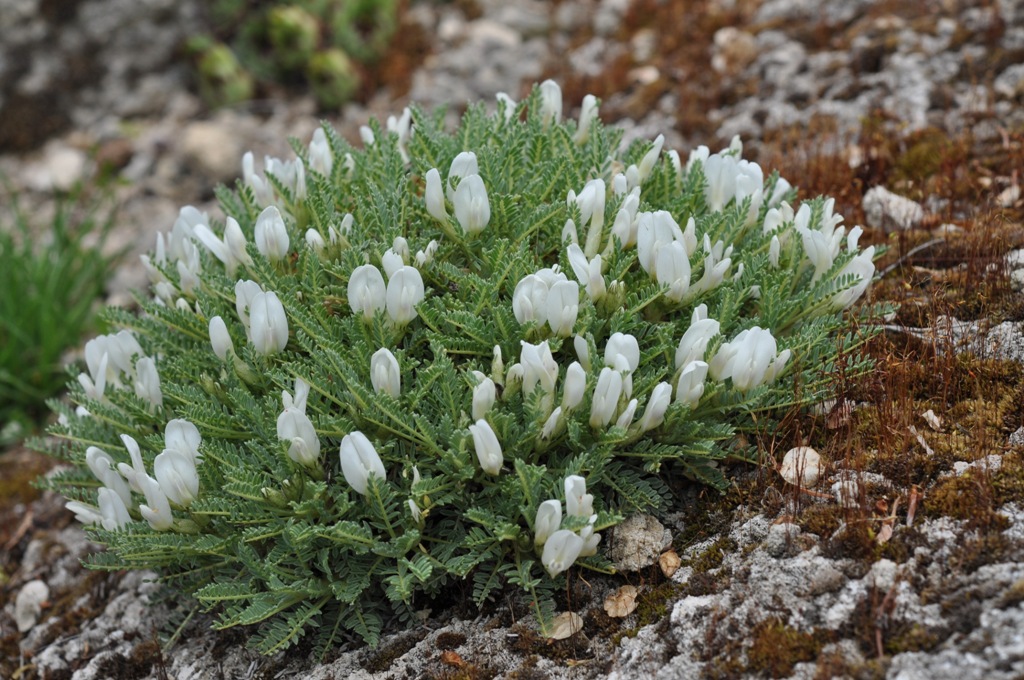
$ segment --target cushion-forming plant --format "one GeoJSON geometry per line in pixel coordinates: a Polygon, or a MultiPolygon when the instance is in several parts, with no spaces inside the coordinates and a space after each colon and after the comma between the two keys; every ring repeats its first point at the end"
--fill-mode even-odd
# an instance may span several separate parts
{"type": "Polygon", "coordinates": [[[561,91],[549,80],[519,104],[500,94],[494,112],[472,105],[454,132],[443,129],[443,116],[409,108],[397,119],[363,128],[361,150],[324,125],[290,162],[267,157],[260,173],[247,153],[237,189],[220,191],[222,221],[188,206],[144,261],[151,285],[140,297],[141,313],[107,309],[113,332],[85,345],[86,369],[71,386],[71,406],[60,405],[56,452],[72,465],[49,480],[106,550],[87,559],[99,569],[156,569],[166,582],[217,613],[215,628],[258,624],[250,640],[270,654],[309,634],[320,655],[350,631],[374,645],[388,622],[411,619],[454,580],[471,579],[473,599],[482,604],[510,583],[526,591],[544,630],[553,617],[553,597],[570,567],[612,571],[601,551],[601,534],[627,514],[667,507],[669,474],[724,487],[723,459],[757,460],[757,453],[738,432],[765,432],[786,410],[823,399],[839,362],[850,376],[870,366],[856,351],[872,331],[849,332],[849,316],[878,313],[864,305],[850,310],[874,276],[874,248],[859,249],[860,227],[846,232],[831,200],[814,199],[793,207],[791,184],[742,158],[738,140],[717,154],[701,146],[685,160],[657,139],[620,148],[621,132],[600,123],[596,98],[586,97],[578,122],[561,119],[561,91]]]}

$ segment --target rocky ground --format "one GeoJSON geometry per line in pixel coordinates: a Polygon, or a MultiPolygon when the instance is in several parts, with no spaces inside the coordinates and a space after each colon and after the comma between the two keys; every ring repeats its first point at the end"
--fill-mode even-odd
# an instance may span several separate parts
{"type": "MultiPolygon", "coordinates": [[[[212,186],[235,179],[243,151],[288,157],[288,136],[306,140],[322,115],[353,141],[368,117],[396,113],[411,100],[457,114],[469,100],[492,101],[499,90],[520,98],[536,80],[557,78],[571,108],[589,91],[602,98],[602,118],[622,124],[629,138],[666,134],[666,145],[685,153],[696,144],[722,145],[739,133],[756,161],[779,169],[808,196],[829,192],[850,224],[865,224],[867,240],[890,243],[875,297],[903,303],[887,334],[870,348],[881,366],[877,376],[837,387],[839,402],[759,441],[769,464],[762,471],[735,469],[736,485],[725,497],[683,486],[676,512],[647,528],[619,531],[612,544],[629,562],[619,578],[575,580],[562,605],[582,615],[583,630],[562,641],[542,640],[514,593],[481,612],[453,603],[435,607],[418,628],[388,634],[375,651],[353,642],[319,664],[300,648],[266,659],[244,649],[244,632],[213,633],[202,615],[184,623],[174,645],[164,651],[159,633],[182,617],[181,603],[161,599],[148,574],[90,574],[77,561],[92,548],[56,497],[28,492],[22,483],[44,468],[38,457],[15,448],[2,456],[4,495],[0,526],[0,675],[21,678],[416,678],[765,677],[1018,678],[1024,673],[1024,418],[1020,282],[1024,280],[1019,179],[1024,139],[1024,3],[1017,0],[861,0],[823,3],[798,0],[469,0],[409,3],[389,64],[359,102],[339,112],[317,113],[310,97],[283,89],[249,105],[209,112],[193,93],[179,44],[199,26],[201,4],[190,0],[0,0],[0,175],[42,212],[52,194],[103,171],[117,175],[118,245],[143,253],[186,203],[214,211],[212,186]],[[809,495],[789,486],[769,465],[792,445],[807,440],[823,453],[824,469],[809,495]],[[603,601],[624,584],[636,586],[638,608],[623,619],[608,616],[603,601]],[[656,561],[669,546],[682,560],[670,577],[656,561]],[[19,596],[28,631],[19,634],[15,621],[19,596]]],[[[111,301],[127,303],[143,274],[132,258],[112,286],[111,301]]]]}

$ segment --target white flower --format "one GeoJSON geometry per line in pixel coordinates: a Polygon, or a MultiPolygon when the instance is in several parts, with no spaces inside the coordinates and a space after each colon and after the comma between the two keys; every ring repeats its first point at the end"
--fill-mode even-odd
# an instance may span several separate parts
{"type": "Polygon", "coordinates": [[[691,324],[680,340],[675,355],[675,365],[677,369],[685,367],[695,360],[703,360],[707,346],[711,339],[720,332],[720,324],[717,320],[708,318],[698,319],[696,310],[691,324]]]}
{"type": "Polygon", "coordinates": [[[131,504],[131,491],[126,481],[118,473],[112,457],[102,450],[94,446],[89,446],[86,451],[86,463],[94,475],[104,486],[118,495],[125,504],[131,504]]]}
{"type": "Polygon", "coordinates": [[[153,358],[147,357],[141,357],[136,364],[135,392],[138,397],[148,402],[154,407],[158,408],[163,406],[160,378],[153,358]]]}
{"type": "Polygon", "coordinates": [[[439,244],[437,240],[431,240],[425,249],[417,252],[415,258],[415,263],[417,268],[421,268],[431,263],[439,247],[439,244]]]}
{"type": "Polygon", "coordinates": [[[397,359],[391,351],[386,348],[380,348],[371,356],[370,371],[371,382],[375,392],[379,394],[383,392],[396,399],[401,395],[401,378],[400,369],[397,359]]]}
{"type": "Polygon", "coordinates": [[[713,378],[720,381],[731,378],[736,389],[744,392],[771,381],[780,373],[791,355],[789,349],[776,357],[777,343],[769,330],[755,327],[740,332],[732,342],[724,343],[709,364],[709,371],[713,378]]]}
{"type": "Polygon", "coordinates": [[[676,400],[691,409],[695,409],[703,393],[703,384],[708,377],[708,364],[696,359],[685,366],[679,376],[679,381],[676,385],[676,400]]]}
{"type": "Polygon", "coordinates": [[[851,286],[835,294],[830,303],[834,309],[847,309],[862,296],[873,278],[875,267],[873,262],[874,246],[870,246],[845,265],[836,276],[837,280],[850,275],[855,276],[858,280],[851,286]]]}
{"type": "Polygon", "coordinates": [[[461,180],[474,175],[479,175],[479,169],[476,155],[473,152],[465,151],[459,153],[453,160],[449,169],[446,186],[446,195],[449,201],[454,202],[456,189],[453,184],[453,179],[457,177],[461,180]]]}
{"type": "Polygon", "coordinates": [[[781,244],[778,235],[773,235],[769,247],[769,262],[772,267],[777,269],[779,267],[781,251],[781,244]]]}
{"type": "Polygon", "coordinates": [[[257,295],[261,294],[263,290],[259,284],[250,280],[240,280],[235,284],[236,310],[239,318],[246,330],[247,337],[251,339],[251,326],[250,322],[251,306],[252,302],[257,295]]]}
{"type": "Polygon", "coordinates": [[[224,321],[221,316],[215,316],[211,318],[209,325],[209,332],[211,344],[216,356],[223,361],[227,360],[228,355],[234,353],[233,344],[224,321]]]}
{"type": "Polygon", "coordinates": [[[615,366],[615,357],[621,355],[625,358],[630,374],[639,366],[640,352],[637,339],[633,335],[616,332],[607,340],[604,358],[606,366],[615,366]]]}
{"type": "Polygon", "coordinates": [[[439,171],[435,168],[431,168],[425,175],[426,184],[424,196],[427,212],[436,220],[445,224],[448,220],[448,216],[445,204],[445,198],[439,171]]]}
{"type": "Polygon", "coordinates": [[[675,302],[681,301],[689,289],[691,269],[684,245],[681,241],[672,241],[671,243],[663,244],[658,248],[655,260],[655,278],[660,285],[668,288],[664,296],[669,300],[675,302]]]}
{"type": "Polygon", "coordinates": [[[496,435],[487,420],[479,419],[475,424],[468,426],[472,436],[477,457],[482,469],[490,475],[499,475],[503,461],[503,454],[496,435]]]}
{"type": "Polygon", "coordinates": [[[472,400],[472,416],[474,420],[481,420],[493,406],[496,400],[496,384],[491,378],[479,371],[473,371],[472,373],[478,383],[473,387],[472,400]]]}
{"type": "Polygon", "coordinates": [[[383,480],[386,476],[386,471],[380,458],[372,444],[364,434],[358,431],[353,431],[343,437],[340,447],[340,457],[342,472],[347,483],[360,495],[366,495],[369,476],[373,475],[383,480]]]}
{"type": "Polygon", "coordinates": [[[189,456],[179,451],[171,449],[166,449],[154,459],[154,475],[161,490],[168,500],[182,507],[188,507],[198,495],[199,489],[199,480],[195,460],[189,456]]]}
{"type": "Polygon", "coordinates": [[[588,94],[583,98],[577,130],[572,140],[578,145],[585,144],[589,137],[592,124],[597,120],[598,114],[598,100],[593,94],[588,94]]]}
{"type": "Polygon", "coordinates": [[[300,378],[295,379],[294,396],[282,390],[282,400],[283,410],[277,420],[277,433],[279,440],[289,442],[288,457],[295,462],[313,468],[319,463],[320,449],[320,442],[312,422],[305,412],[310,385],[300,378]]]}
{"type": "Polygon", "coordinates": [[[584,188],[575,199],[581,214],[581,225],[588,225],[584,253],[589,257],[593,257],[599,249],[605,219],[606,187],[603,179],[594,179],[587,182],[584,188]]]}
{"type": "Polygon", "coordinates": [[[623,387],[623,377],[621,372],[608,367],[603,367],[595,387],[592,402],[591,415],[589,421],[592,428],[606,427],[611,421],[615,413],[623,387]]]}
{"type": "Polygon", "coordinates": [[[579,283],[585,285],[588,296],[595,301],[601,299],[606,293],[606,287],[602,272],[603,261],[600,254],[594,256],[592,260],[588,260],[583,251],[577,243],[571,243],[567,249],[567,255],[572,269],[579,283]]]}
{"type": "Polygon", "coordinates": [[[600,534],[594,533],[594,527],[597,517],[596,515],[591,515],[588,524],[579,531],[579,536],[585,542],[580,552],[579,557],[586,557],[596,555],[598,546],[601,540],[600,534]]]}
{"type": "Polygon", "coordinates": [[[626,429],[631,425],[636,410],[638,406],[638,400],[635,398],[629,401],[626,407],[619,415],[614,426],[626,429]]]}
{"type": "Polygon", "coordinates": [[[553,578],[571,567],[580,554],[584,546],[585,540],[570,530],[560,530],[553,533],[545,542],[542,557],[542,563],[549,574],[553,578]]]}
{"type": "Polygon", "coordinates": [[[360,137],[365,147],[369,147],[375,145],[375,136],[373,130],[368,126],[362,124],[359,128],[360,137]]]}
{"type": "Polygon", "coordinates": [[[534,274],[529,274],[519,281],[513,293],[513,313],[520,324],[531,322],[543,323],[546,318],[547,307],[548,285],[538,276],[534,274]]]}
{"type": "Polygon", "coordinates": [[[217,237],[206,224],[201,223],[194,226],[193,233],[212,254],[223,263],[229,276],[233,276],[239,264],[252,265],[251,259],[246,251],[246,241],[239,224],[233,217],[227,216],[223,241],[217,237]]]}
{"type": "Polygon", "coordinates": [[[323,237],[316,229],[310,228],[305,233],[305,239],[307,246],[318,254],[322,252],[326,246],[326,243],[323,237]]]}
{"type": "Polygon", "coordinates": [[[246,151],[242,159],[243,180],[252,190],[255,196],[257,204],[261,206],[266,206],[272,203],[274,199],[273,191],[273,186],[264,178],[256,173],[254,167],[254,157],[251,151],[246,151]]]}
{"type": "Polygon", "coordinates": [[[559,430],[564,423],[564,419],[562,416],[562,407],[560,406],[554,409],[546,420],[542,427],[541,440],[548,440],[559,430]]]}
{"type": "Polygon", "coordinates": [[[473,174],[462,178],[454,194],[453,207],[456,218],[466,235],[473,235],[479,233],[487,226],[490,218],[490,207],[486,188],[480,175],[473,174]]]}
{"type": "Polygon", "coordinates": [[[585,370],[589,372],[591,365],[589,354],[589,346],[587,340],[579,335],[575,335],[573,341],[573,346],[580,363],[585,370]]]}
{"type": "Polygon", "coordinates": [[[188,420],[180,419],[174,419],[169,421],[165,427],[165,448],[174,450],[193,460],[197,460],[201,458],[199,451],[202,439],[197,427],[188,420]]]}
{"type": "Polygon", "coordinates": [[[275,292],[269,291],[257,294],[253,299],[250,305],[250,327],[252,343],[255,350],[261,354],[268,355],[282,351],[288,343],[288,322],[284,308],[275,292]]]}
{"type": "Polygon", "coordinates": [[[412,135],[412,113],[410,107],[405,107],[402,114],[397,120],[394,116],[389,116],[386,122],[386,127],[388,131],[397,134],[397,146],[404,163],[408,163],[409,159],[407,145],[412,135]]]}
{"type": "Polygon", "coordinates": [[[520,360],[524,373],[522,381],[523,394],[529,396],[539,383],[543,392],[547,395],[553,395],[558,377],[558,366],[553,357],[547,341],[534,345],[521,340],[521,351],[520,360]]]}
{"type": "Polygon", "coordinates": [[[736,190],[737,162],[735,157],[731,155],[724,155],[716,153],[708,157],[704,162],[704,173],[707,184],[706,193],[706,199],[709,209],[714,212],[720,212],[728,202],[735,198],[736,190]]]}
{"type": "Polygon", "coordinates": [[[498,92],[496,95],[496,99],[498,103],[498,110],[502,115],[505,122],[510,121],[514,115],[517,107],[516,103],[506,92],[498,92]]]}
{"type": "Polygon", "coordinates": [[[390,279],[398,270],[406,264],[401,255],[392,248],[384,252],[381,259],[385,275],[390,279]]]}
{"type": "Polygon", "coordinates": [[[99,510],[93,506],[77,501],[69,501],[65,503],[65,508],[75,514],[76,520],[85,525],[91,525],[101,522],[103,518],[99,510]]]}
{"type": "Polygon", "coordinates": [[[593,507],[593,496],[586,493],[586,480],[582,476],[574,475],[570,475],[564,481],[564,488],[566,503],[567,516],[574,517],[589,517],[594,514],[593,507]]]}
{"type": "Polygon", "coordinates": [[[398,325],[404,325],[415,319],[418,314],[415,308],[425,297],[425,290],[422,278],[418,270],[410,266],[403,266],[392,275],[388,283],[385,297],[387,313],[394,323],[398,325]]]}
{"type": "Polygon", "coordinates": [[[168,499],[159,482],[147,474],[143,474],[138,481],[142,492],[146,498],[147,504],[139,504],[139,510],[144,519],[146,519],[154,530],[161,531],[169,529],[173,524],[173,519],[168,499]]]}
{"type": "Polygon", "coordinates": [[[566,411],[574,410],[582,401],[585,394],[587,379],[586,372],[580,362],[576,361],[568,367],[564,383],[562,406],[566,411]]]}
{"type": "Polygon", "coordinates": [[[550,79],[543,82],[540,86],[541,110],[541,120],[545,128],[560,121],[562,113],[562,95],[561,90],[557,83],[550,79]]]}
{"type": "Polygon", "coordinates": [[[538,507],[534,523],[535,535],[535,546],[543,546],[552,534],[557,531],[561,523],[562,513],[561,503],[557,500],[552,499],[542,502],[538,507]]]}
{"type": "Polygon", "coordinates": [[[565,280],[555,283],[549,291],[546,302],[546,318],[553,334],[560,337],[569,337],[577,319],[579,306],[579,285],[574,281],[565,280]]]}
{"type": "Polygon", "coordinates": [[[779,176],[776,183],[773,191],[767,202],[768,207],[772,207],[777,206],[784,198],[787,193],[792,189],[792,185],[785,179],[779,176]]]}
{"type": "Polygon", "coordinates": [[[98,501],[102,527],[108,531],[118,531],[132,521],[126,503],[119,494],[107,487],[101,487],[98,491],[98,501]]]}
{"type": "Polygon", "coordinates": [[[280,212],[276,206],[269,206],[263,210],[257,219],[254,234],[254,238],[258,252],[271,261],[277,261],[286,257],[289,251],[289,238],[285,224],[280,212]]]}
{"type": "Polygon", "coordinates": [[[639,179],[641,183],[649,177],[658,159],[664,144],[664,135],[659,134],[655,140],[651,148],[642,159],[638,167],[639,179]]]}
{"type": "Polygon", "coordinates": [[[377,268],[369,263],[358,267],[353,271],[348,284],[348,300],[354,314],[362,313],[366,320],[371,320],[376,312],[385,308],[387,287],[385,285],[383,276],[377,268]]]}
{"type": "Polygon", "coordinates": [[[666,382],[660,382],[652,391],[640,422],[640,428],[641,432],[645,432],[660,426],[664,421],[666,412],[671,403],[673,390],[671,384],[666,382]]]}
{"type": "Polygon", "coordinates": [[[308,156],[309,160],[310,169],[315,171],[326,177],[330,177],[333,166],[333,156],[329,142],[323,128],[317,128],[314,132],[310,143],[308,156]]]}
{"type": "Polygon", "coordinates": [[[660,249],[675,241],[683,242],[684,237],[683,232],[671,214],[665,211],[637,213],[636,239],[638,259],[644,271],[653,277],[656,272],[656,258],[660,249]]]}

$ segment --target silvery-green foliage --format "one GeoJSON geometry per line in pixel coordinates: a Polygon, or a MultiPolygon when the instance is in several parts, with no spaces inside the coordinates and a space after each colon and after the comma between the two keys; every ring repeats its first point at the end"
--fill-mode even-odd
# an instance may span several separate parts
{"type": "Polygon", "coordinates": [[[105,551],[87,560],[100,569],[154,569],[217,616],[215,627],[256,626],[251,639],[261,652],[272,653],[309,634],[321,654],[350,631],[373,645],[388,622],[412,617],[454,581],[471,578],[473,598],[481,604],[511,583],[530,594],[543,627],[551,619],[553,595],[572,566],[609,572],[600,535],[628,513],[664,508],[672,501],[665,478],[684,476],[718,487],[725,486],[720,460],[757,458],[735,435],[773,425],[776,414],[822,398],[841,354],[848,375],[869,368],[855,351],[867,336],[846,333],[846,309],[863,293],[873,273],[873,249],[859,250],[857,228],[846,238],[829,200],[811,200],[793,210],[790,184],[742,159],[738,143],[716,155],[701,147],[684,163],[658,140],[619,151],[620,132],[603,126],[589,100],[583,130],[561,119],[556,86],[544,85],[518,106],[501,96],[497,114],[471,106],[457,131],[442,130],[442,116],[411,109],[411,125],[363,130],[364,148],[354,148],[327,126],[287,164],[270,158],[262,175],[249,154],[236,192],[220,191],[223,222],[188,207],[144,260],[151,283],[138,314],[111,308],[106,315],[117,332],[91,342],[88,368],[70,387],[75,409],[60,406],[59,453],[73,465],[51,480],[105,551]]]}

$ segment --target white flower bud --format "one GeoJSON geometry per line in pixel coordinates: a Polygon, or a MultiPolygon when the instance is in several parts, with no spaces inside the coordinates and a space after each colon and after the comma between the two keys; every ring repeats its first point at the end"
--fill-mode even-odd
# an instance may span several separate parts
{"type": "MultiPolygon", "coordinates": [[[[708,318],[700,319],[695,318],[679,342],[675,355],[675,365],[677,369],[682,368],[697,360],[703,360],[706,349],[711,339],[719,333],[720,324],[717,320],[708,318]]],[[[694,316],[697,317],[696,310],[694,316]]]]}
{"type": "Polygon", "coordinates": [[[479,419],[475,424],[468,426],[472,436],[477,457],[482,469],[490,475],[499,475],[503,461],[503,454],[496,435],[487,420],[479,419]]]}
{"type": "Polygon", "coordinates": [[[585,394],[587,379],[586,372],[579,361],[571,363],[567,370],[564,384],[562,406],[566,411],[570,411],[576,408],[582,401],[585,394]]]}
{"type": "Polygon", "coordinates": [[[618,417],[615,424],[616,427],[627,428],[631,425],[636,410],[638,406],[638,400],[634,398],[630,400],[626,407],[618,417]]]}
{"type": "Polygon", "coordinates": [[[287,344],[289,335],[287,317],[283,306],[275,292],[271,291],[257,294],[250,305],[250,329],[254,349],[261,354],[268,355],[282,351],[287,344]]]}
{"type": "Polygon", "coordinates": [[[589,346],[586,339],[579,335],[575,335],[573,341],[573,346],[580,363],[585,370],[589,371],[591,367],[589,352],[589,346]]]}
{"type": "Polygon", "coordinates": [[[664,421],[666,412],[671,403],[673,390],[671,384],[667,382],[660,382],[652,391],[640,423],[641,432],[645,432],[660,426],[664,421]]]}
{"type": "Polygon", "coordinates": [[[326,177],[330,177],[333,166],[333,155],[326,134],[322,128],[317,128],[312,135],[312,139],[309,145],[309,162],[311,170],[315,171],[326,177]]]}
{"type": "Polygon", "coordinates": [[[380,458],[372,444],[364,434],[358,431],[353,431],[343,437],[340,447],[340,457],[342,472],[347,483],[360,495],[366,495],[369,476],[373,475],[383,480],[386,476],[386,471],[380,458]]]}
{"type": "Polygon", "coordinates": [[[209,325],[209,332],[211,344],[214,352],[222,361],[226,361],[229,354],[234,354],[233,344],[224,321],[219,315],[211,318],[209,325]]]}
{"type": "Polygon", "coordinates": [[[623,388],[623,377],[620,372],[606,366],[601,372],[593,394],[591,413],[589,422],[592,428],[606,427],[611,421],[615,413],[623,388]]]}
{"type": "Polygon", "coordinates": [[[136,364],[135,392],[138,397],[148,402],[156,409],[163,406],[160,378],[153,358],[147,357],[141,357],[136,364]]]}
{"type": "Polygon", "coordinates": [[[540,86],[541,110],[541,117],[542,123],[545,128],[560,121],[562,113],[562,93],[560,88],[557,83],[550,79],[543,82],[540,86]]]}
{"type": "Polygon", "coordinates": [[[573,138],[574,142],[578,145],[584,145],[589,138],[591,126],[597,120],[598,112],[598,100],[593,94],[587,94],[582,101],[580,116],[576,132],[573,138]]]}
{"type": "Polygon", "coordinates": [[[436,168],[432,168],[425,175],[426,184],[424,196],[427,212],[436,220],[445,224],[448,220],[448,216],[445,204],[445,198],[441,178],[439,172],[436,168]]]}
{"type": "Polygon", "coordinates": [[[406,265],[402,257],[392,249],[388,249],[382,256],[382,265],[385,274],[389,280],[397,270],[406,265]]]}
{"type": "Polygon", "coordinates": [[[562,415],[562,407],[560,406],[554,409],[546,420],[542,428],[541,439],[546,440],[550,439],[556,432],[560,430],[563,425],[565,420],[562,415]]]}
{"type": "Polygon", "coordinates": [[[659,134],[655,140],[651,149],[645,155],[642,159],[638,167],[639,180],[642,184],[649,177],[656,164],[664,144],[664,135],[659,134]]]}
{"type": "Polygon", "coordinates": [[[269,206],[263,210],[257,219],[254,234],[254,238],[258,251],[270,261],[278,261],[286,257],[289,251],[289,238],[285,224],[280,212],[276,206],[269,206]]]}
{"type": "Polygon", "coordinates": [[[496,385],[492,379],[479,371],[473,371],[474,376],[478,382],[473,388],[472,399],[472,416],[474,420],[480,420],[484,418],[487,413],[492,407],[496,400],[496,385]]]}
{"type": "Polygon", "coordinates": [[[321,253],[327,245],[323,237],[317,230],[310,228],[305,233],[305,239],[307,246],[316,252],[321,253]]]}
{"type": "Polygon", "coordinates": [[[381,348],[374,353],[371,358],[370,373],[372,386],[377,394],[383,392],[396,399],[401,395],[401,382],[400,369],[397,359],[391,351],[386,348],[381,348]]]}
{"type": "Polygon", "coordinates": [[[640,352],[637,339],[633,335],[616,332],[607,341],[604,358],[606,366],[615,366],[615,357],[621,355],[625,358],[630,374],[639,366],[640,352]]]}

